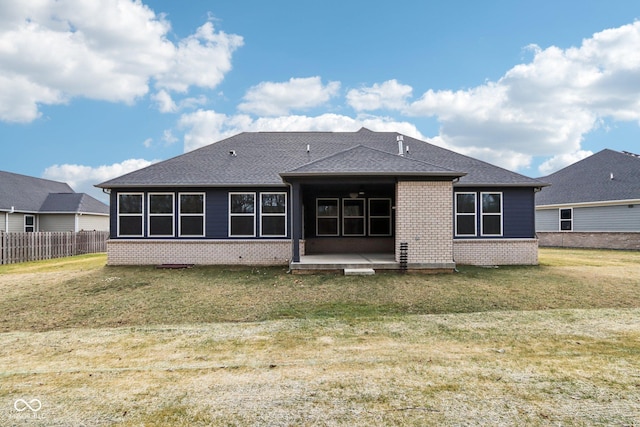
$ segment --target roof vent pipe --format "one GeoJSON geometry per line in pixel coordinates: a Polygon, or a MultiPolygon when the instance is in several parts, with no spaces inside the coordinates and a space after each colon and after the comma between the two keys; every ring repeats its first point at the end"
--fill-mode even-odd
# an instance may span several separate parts
{"type": "Polygon", "coordinates": [[[403,137],[402,135],[398,135],[397,137],[398,149],[398,155],[403,156],[404,156],[403,143],[403,137]]]}
{"type": "Polygon", "coordinates": [[[610,180],[613,180],[614,178],[614,174],[612,173],[610,173],[610,180]]]}

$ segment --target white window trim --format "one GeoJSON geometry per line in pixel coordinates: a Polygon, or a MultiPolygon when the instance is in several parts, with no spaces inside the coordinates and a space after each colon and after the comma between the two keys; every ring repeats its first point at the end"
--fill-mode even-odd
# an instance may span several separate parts
{"type": "Polygon", "coordinates": [[[366,200],[363,198],[342,198],[342,236],[349,237],[357,237],[366,236],[366,224],[365,224],[367,216],[366,213],[366,200]],[[347,219],[362,219],[363,230],[362,234],[345,234],[345,220],[347,219]],[[344,209],[345,203],[349,201],[362,201],[362,215],[354,216],[347,216],[344,209]]]}
{"type": "Polygon", "coordinates": [[[392,230],[393,230],[392,217],[392,202],[391,198],[368,198],[368,214],[369,212],[368,221],[368,235],[375,237],[388,237],[393,235],[392,230]],[[371,231],[371,219],[388,219],[389,223],[389,234],[373,234],[371,231]],[[384,216],[379,216],[371,215],[371,201],[379,201],[381,200],[388,201],[389,203],[389,214],[384,216]]]}
{"type": "Polygon", "coordinates": [[[479,203],[481,218],[481,236],[485,237],[498,237],[503,236],[503,205],[504,197],[502,192],[480,192],[480,198],[479,203]],[[500,194],[500,210],[499,214],[497,213],[483,213],[483,195],[487,195],[494,194],[500,194]],[[493,216],[500,215],[500,234],[485,234],[484,231],[483,220],[485,215],[488,216],[493,216]]]}
{"type": "Polygon", "coordinates": [[[176,232],[175,227],[175,194],[170,192],[151,192],[147,194],[147,236],[151,238],[160,237],[174,237],[176,232]],[[172,234],[159,234],[151,235],[151,217],[172,217],[172,234]],[[163,213],[151,213],[151,197],[160,195],[165,196],[171,196],[172,200],[172,210],[171,214],[163,213]]]}
{"type": "Polygon", "coordinates": [[[286,192],[265,192],[260,194],[260,237],[268,237],[266,238],[275,237],[286,237],[288,232],[287,217],[288,201],[286,192]],[[273,195],[275,194],[280,195],[284,195],[284,213],[262,213],[263,199],[263,195],[273,195]],[[280,235],[267,235],[263,234],[262,225],[262,217],[284,217],[284,234],[280,235]]]}
{"type": "Polygon", "coordinates": [[[178,204],[178,237],[206,237],[206,192],[179,192],[178,195],[177,206],[178,204]],[[193,213],[181,213],[181,195],[202,195],[203,201],[203,212],[195,214],[193,213]],[[182,235],[181,224],[182,224],[181,219],[183,217],[201,217],[203,224],[203,233],[200,235],[188,235],[184,236],[182,235]]]}
{"type": "Polygon", "coordinates": [[[140,192],[136,192],[130,193],[130,192],[124,193],[117,193],[117,237],[144,237],[144,220],[145,202],[144,193],[140,192]],[[141,234],[130,235],[128,234],[125,235],[120,233],[120,222],[119,220],[121,216],[132,217],[140,217],[143,222],[141,228],[141,234]],[[130,214],[129,213],[125,214],[120,213],[120,195],[140,196],[142,205],[140,213],[130,214]]]}
{"type": "Polygon", "coordinates": [[[237,238],[241,238],[256,237],[256,226],[255,222],[256,214],[256,192],[229,192],[228,201],[228,237],[237,238]],[[231,200],[233,195],[253,195],[254,199],[254,206],[253,213],[231,213],[231,200]],[[253,235],[232,235],[232,230],[231,223],[232,217],[242,217],[240,216],[253,217],[253,235]]]}
{"type": "Polygon", "coordinates": [[[559,208],[558,213],[558,228],[560,232],[573,232],[574,224],[574,212],[573,208],[559,208]],[[561,212],[564,210],[569,210],[571,213],[571,217],[569,220],[565,219],[562,219],[562,217],[561,212]],[[569,221],[572,227],[568,230],[563,230],[562,227],[562,222],[565,221],[569,221]]]}
{"type": "Polygon", "coordinates": [[[468,237],[477,236],[478,228],[477,222],[478,200],[478,196],[476,192],[454,192],[454,203],[455,221],[454,225],[455,229],[455,237],[468,237]],[[474,213],[459,213],[457,203],[457,195],[463,195],[468,194],[474,196],[474,213]],[[473,216],[474,220],[474,230],[473,234],[460,234],[458,231],[458,224],[457,220],[458,216],[473,216]]]}
{"type": "Polygon", "coordinates": [[[27,227],[33,227],[33,231],[31,232],[37,232],[37,225],[36,221],[37,219],[35,215],[27,214],[25,214],[23,218],[23,231],[26,232],[27,232],[27,227]],[[27,225],[27,219],[28,217],[33,218],[33,225],[27,225]]]}
{"type": "Polygon", "coordinates": [[[340,236],[340,198],[316,198],[316,236],[331,237],[340,236]],[[325,200],[330,201],[335,201],[337,209],[338,210],[337,215],[333,216],[322,216],[318,215],[318,209],[320,202],[325,200]],[[319,234],[319,230],[318,223],[320,218],[325,219],[335,219],[337,227],[336,234],[319,234]]]}

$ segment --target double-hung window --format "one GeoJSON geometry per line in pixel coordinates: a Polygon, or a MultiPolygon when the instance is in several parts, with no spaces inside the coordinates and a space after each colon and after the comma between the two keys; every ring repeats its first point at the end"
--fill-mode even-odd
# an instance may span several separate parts
{"type": "Polygon", "coordinates": [[[178,210],[179,220],[178,224],[180,237],[203,237],[205,234],[205,193],[179,193],[179,201],[178,210]]]}
{"type": "Polygon", "coordinates": [[[317,212],[316,219],[317,220],[316,227],[316,234],[319,236],[339,236],[339,199],[335,198],[317,198],[316,214],[317,212]]]}
{"type": "Polygon", "coordinates": [[[149,193],[148,198],[148,237],[169,237],[174,236],[174,193],[149,193]]]}
{"type": "Polygon", "coordinates": [[[502,236],[502,193],[483,193],[481,195],[481,232],[482,236],[502,236]]]}
{"type": "Polygon", "coordinates": [[[365,199],[343,199],[343,236],[365,236],[365,199]]]}
{"type": "Polygon", "coordinates": [[[573,209],[569,208],[567,209],[560,209],[560,230],[563,231],[572,231],[573,229],[573,209]]]}
{"type": "Polygon", "coordinates": [[[229,237],[255,237],[255,203],[256,193],[229,193],[229,237]]]}
{"type": "Polygon", "coordinates": [[[476,208],[476,193],[455,193],[455,236],[475,236],[477,233],[476,208]]]}
{"type": "Polygon", "coordinates": [[[118,214],[117,225],[117,232],[118,236],[127,237],[139,237],[143,236],[143,193],[119,193],[117,201],[117,210],[118,214]]]}
{"type": "Polygon", "coordinates": [[[391,199],[383,198],[371,198],[369,201],[369,218],[368,231],[370,236],[392,236],[392,230],[391,199]]]}
{"type": "Polygon", "coordinates": [[[36,228],[35,223],[35,216],[33,215],[25,215],[24,218],[24,231],[27,232],[35,232],[36,228]]]}
{"type": "Polygon", "coordinates": [[[284,237],[287,235],[286,222],[286,193],[282,192],[277,193],[261,193],[260,196],[261,200],[260,221],[261,226],[260,231],[262,237],[284,237]]]}

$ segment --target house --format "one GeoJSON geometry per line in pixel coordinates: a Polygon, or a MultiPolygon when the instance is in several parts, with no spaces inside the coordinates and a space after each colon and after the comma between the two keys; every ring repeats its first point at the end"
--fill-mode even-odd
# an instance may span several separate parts
{"type": "Polygon", "coordinates": [[[108,245],[108,264],[288,264],[292,270],[329,268],[320,261],[334,257],[334,268],[346,265],[360,267],[375,259],[376,268],[406,268],[412,270],[453,270],[457,264],[537,264],[538,241],[535,235],[535,192],[545,183],[395,132],[374,132],[364,128],[356,132],[249,132],[240,134],[97,185],[111,193],[111,235],[108,245]]]}
{"type": "Polygon", "coordinates": [[[620,249],[640,249],[640,155],[606,149],[540,179],[552,185],[536,195],[536,229],[541,245],[547,246],[620,249]]]}
{"type": "Polygon", "coordinates": [[[67,231],[75,232],[85,230],[107,231],[109,226],[109,206],[84,193],[75,193],[68,184],[60,182],[27,176],[4,171],[0,171],[0,231],[5,232],[67,231]]]}

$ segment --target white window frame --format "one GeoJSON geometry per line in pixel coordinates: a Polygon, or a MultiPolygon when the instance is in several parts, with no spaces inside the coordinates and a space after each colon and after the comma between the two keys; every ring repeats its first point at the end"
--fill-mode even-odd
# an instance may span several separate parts
{"type": "Polygon", "coordinates": [[[37,230],[36,216],[31,214],[25,214],[23,220],[24,229],[23,227],[24,232],[32,232],[36,232],[37,230]],[[27,225],[27,218],[33,218],[33,225],[27,225]],[[27,230],[27,226],[33,228],[33,230],[29,231],[27,230]]]}
{"type": "Polygon", "coordinates": [[[265,237],[269,238],[274,237],[286,237],[288,232],[287,217],[288,201],[286,192],[261,192],[260,195],[260,237],[265,237]],[[266,213],[262,212],[263,202],[263,195],[284,195],[284,213],[266,213]],[[280,235],[271,235],[273,234],[265,235],[263,232],[263,223],[262,221],[263,217],[284,217],[284,234],[280,235]]]}
{"type": "Polygon", "coordinates": [[[387,237],[393,235],[392,212],[392,206],[393,206],[391,198],[369,198],[367,204],[369,214],[367,218],[368,227],[367,231],[369,236],[380,237],[387,237]],[[389,223],[389,233],[381,234],[376,234],[372,233],[371,228],[371,219],[388,219],[389,223]],[[372,215],[371,204],[372,201],[381,201],[381,200],[389,202],[389,210],[388,215],[380,216],[372,215]]]}
{"type": "Polygon", "coordinates": [[[179,192],[178,195],[177,206],[178,204],[178,237],[202,237],[206,236],[206,192],[179,192]],[[203,204],[202,209],[202,213],[181,213],[181,195],[189,196],[197,196],[201,195],[203,204]],[[202,229],[203,231],[201,235],[191,235],[182,236],[182,217],[202,217],[202,229]]]}
{"type": "Polygon", "coordinates": [[[363,198],[342,198],[342,236],[347,237],[357,237],[366,236],[366,200],[363,198]],[[362,219],[362,234],[349,234],[345,233],[345,219],[362,219]],[[349,201],[360,201],[362,205],[362,215],[354,216],[349,215],[348,217],[345,213],[345,202],[349,201]]]}
{"type": "Polygon", "coordinates": [[[175,213],[176,209],[175,204],[175,193],[169,192],[151,192],[147,194],[147,236],[151,238],[160,237],[174,237],[176,232],[175,219],[175,213]],[[172,209],[170,214],[166,213],[151,213],[151,200],[152,196],[171,196],[172,202],[172,209]],[[171,217],[171,234],[151,234],[151,221],[152,217],[171,217]]]}
{"type": "Polygon", "coordinates": [[[502,192],[491,192],[481,192],[480,195],[479,206],[480,210],[481,218],[480,217],[481,236],[485,237],[498,237],[503,236],[503,211],[504,197],[502,192]],[[483,195],[493,195],[496,194],[500,195],[500,213],[485,213],[483,209],[483,195]],[[484,231],[484,216],[497,216],[499,215],[500,219],[500,234],[486,234],[484,231]]]}
{"type": "Polygon", "coordinates": [[[559,208],[558,212],[559,216],[558,218],[559,220],[558,225],[560,233],[561,232],[571,232],[573,231],[574,221],[574,212],[573,208],[559,208]],[[571,218],[567,220],[568,219],[562,219],[562,211],[564,210],[568,210],[571,214],[571,218]],[[569,221],[570,223],[571,228],[567,230],[562,229],[562,222],[565,221],[569,221]]]}
{"type": "Polygon", "coordinates": [[[117,237],[144,237],[144,222],[145,200],[144,193],[140,192],[125,192],[117,194],[117,237]],[[120,213],[120,196],[124,195],[131,196],[140,196],[141,200],[141,213],[126,213],[124,214],[120,213]],[[120,216],[133,217],[141,217],[141,234],[121,234],[120,227],[120,216]]]}
{"type": "Polygon", "coordinates": [[[341,206],[339,198],[326,198],[316,198],[316,236],[321,237],[319,236],[326,237],[333,237],[340,236],[340,213],[341,206]],[[318,215],[318,210],[320,202],[325,200],[330,201],[336,201],[337,214],[334,216],[322,216],[318,215]],[[319,234],[319,228],[318,226],[320,218],[325,219],[335,219],[336,223],[336,234],[319,234]]]}
{"type": "Polygon", "coordinates": [[[257,200],[256,196],[256,192],[229,192],[228,201],[228,237],[237,238],[243,238],[256,237],[256,204],[257,200]],[[253,200],[254,206],[253,213],[231,213],[232,206],[231,201],[233,195],[253,195],[253,200]],[[253,234],[249,235],[232,235],[232,217],[252,217],[253,221],[253,234]]]}
{"type": "Polygon", "coordinates": [[[472,237],[477,236],[478,228],[477,220],[478,206],[478,194],[475,192],[454,192],[454,203],[455,221],[454,225],[455,229],[455,237],[472,237]],[[459,213],[458,210],[457,195],[474,195],[474,209],[473,213],[468,213],[467,212],[459,213]],[[458,216],[473,216],[473,220],[474,228],[473,234],[460,234],[458,231],[458,216]]]}

